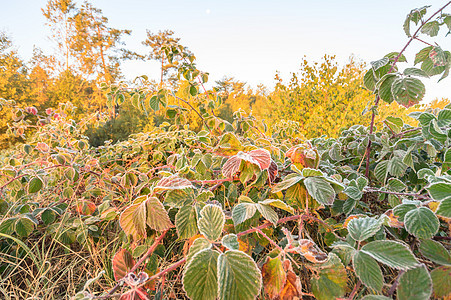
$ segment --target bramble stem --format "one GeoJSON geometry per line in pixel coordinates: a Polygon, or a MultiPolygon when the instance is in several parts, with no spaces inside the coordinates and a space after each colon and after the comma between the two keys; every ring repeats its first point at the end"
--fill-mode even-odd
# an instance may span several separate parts
{"type": "MultiPolygon", "coordinates": [[[[451,1],[450,1],[442,7],[433,14],[424,22],[422,22],[415,32],[410,38],[406,44],[396,57],[394,60],[388,73],[391,73],[394,69],[396,64],[403,53],[410,44],[414,39],[417,39],[417,36],[423,26],[428,22],[436,15],[443,10],[449,5],[451,4],[451,1]]],[[[377,96],[375,101],[374,108],[372,112],[369,135],[373,134],[374,127],[375,115],[376,115],[375,111],[377,108],[380,100],[380,96],[377,96]]],[[[369,177],[369,168],[370,160],[371,144],[372,144],[370,139],[369,141],[366,152],[367,157],[366,158],[366,169],[365,174],[368,179],[369,177]]]]}

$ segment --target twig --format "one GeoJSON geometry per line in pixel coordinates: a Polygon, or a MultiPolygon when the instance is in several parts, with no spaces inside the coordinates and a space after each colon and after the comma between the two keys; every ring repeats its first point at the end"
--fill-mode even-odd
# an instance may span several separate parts
{"type": "MultiPolygon", "coordinates": [[[[249,234],[255,232],[260,229],[260,230],[271,226],[273,224],[268,222],[256,227],[252,228],[242,232],[236,234],[238,237],[241,236],[249,234]]],[[[293,215],[295,216],[291,216],[280,219],[278,219],[280,220],[276,223],[279,224],[285,223],[289,221],[297,220],[302,217],[300,216],[302,215],[293,215]]]]}
{"type": "Polygon", "coordinates": [[[223,179],[205,180],[191,180],[192,183],[201,184],[216,184],[226,182],[233,181],[233,179],[229,178],[225,178],[223,179]]]}
{"type": "MultiPolygon", "coordinates": [[[[151,255],[159,244],[166,234],[168,230],[166,230],[157,238],[148,250],[141,258],[130,270],[128,273],[132,273],[144,262],[147,257],[151,255]]],[[[122,282],[122,280],[121,280],[104,296],[96,297],[93,299],[107,299],[111,297],[117,289],[121,286],[122,282]]],[[[155,275],[151,277],[151,278],[155,276],[155,275]]]]}
{"type": "Polygon", "coordinates": [[[175,98],[183,102],[189,106],[202,120],[207,129],[209,130],[210,134],[212,134],[212,131],[210,127],[206,122],[203,116],[187,101],[177,96],[173,95],[175,98]]]}
{"type": "Polygon", "coordinates": [[[420,127],[415,127],[417,128],[413,128],[399,133],[392,136],[392,138],[402,137],[403,136],[408,133],[420,130],[422,128],[420,127]]]}
{"type": "Polygon", "coordinates": [[[164,275],[169,272],[177,268],[182,265],[186,262],[186,258],[183,259],[173,264],[169,267],[150,277],[148,279],[146,282],[154,280],[163,275],[164,275]]]}
{"type": "Polygon", "coordinates": [[[285,251],[274,241],[265,234],[262,230],[258,228],[257,231],[260,235],[261,235],[267,240],[280,251],[283,252],[285,251]]]}
{"type": "Polygon", "coordinates": [[[399,280],[401,276],[405,271],[404,270],[400,270],[396,279],[395,280],[395,281],[391,287],[388,292],[388,297],[390,297],[391,299],[391,297],[394,293],[394,292],[396,289],[399,283],[399,280]]]}
{"type": "Polygon", "coordinates": [[[408,196],[413,197],[419,199],[432,199],[428,196],[423,194],[412,193],[404,192],[395,192],[382,190],[380,189],[366,188],[365,191],[368,192],[375,192],[389,194],[400,196],[408,196]]]}
{"type": "Polygon", "coordinates": [[[361,286],[361,282],[359,279],[358,281],[354,287],[354,288],[349,297],[348,300],[353,300],[355,296],[355,295],[360,287],[361,286]]]}
{"type": "MultiPolygon", "coordinates": [[[[413,40],[416,39],[417,35],[420,31],[423,26],[428,22],[436,15],[443,10],[449,5],[451,4],[451,1],[450,1],[442,7],[429,17],[426,21],[421,23],[421,24],[415,32],[410,38],[406,44],[399,53],[394,60],[390,69],[387,73],[391,73],[394,69],[396,64],[403,53],[413,40]]],[[[371,119],[369,135],[373,134],[375,115],[376,115],[375,110],[377,109],[380,99],[379,95],[378,97],[377,95],[375,102],[374,106],[375,106],[374,110],[372,111],[372,115],[371,119]]],[[[371,150],[371,141],[370,139],[366,151],[367,155],[366,166],[366,170],[365,174],[368,179],[369,177],[370,152],[371,150]]]]}

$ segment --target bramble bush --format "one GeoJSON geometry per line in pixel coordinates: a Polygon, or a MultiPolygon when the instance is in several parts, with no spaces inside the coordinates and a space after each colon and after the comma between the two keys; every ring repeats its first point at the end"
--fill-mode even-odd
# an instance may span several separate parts
{"type": "MultiPolygon", "coordinates": [[[[297,122],[282,121],[268,128],[260,121],[242,111],[235,112],[232,123],[221,119],[213,112],[221,106],[221,97],[203,87],[209,75],[196,69],[194,56],[177,43],[164,48],[169,63],[177,58],[179,76],[186,81],[177,92],[162,88],[156,94],[146,86],[144,77],[132,85],[103,85],[111,111],[126,102],[145,112],[152,111],[164,116],[167,120],[150,132],[134,134],[126,141],[93,148],[83,134],[87,119],[77,123],[70,118],[71,104],[61,104],[57,109],[39,113],[34,107],[20,108],[12,100],[2,100],[1,107],[12,110],[14,117],[10,131],[25,136],[29,127],[34,128],[26,143],[2,153],[0,188],[0,246],[2,279],[2,292],[9,287],[14,295],[48,297],[49,273],[62,253],[78,258],[77,249],[93,253],[103,245],[107,263],[98,263],[98,273],[86,274],[69,292],[76,299],[160,299],[164,298],[217,299],[290,299],[314,297],[318,299],[422,299],[451,297],[451,255],[450,251],[451,201],[451,107],[410,114],[419,126],[413,127],[391,115],[377,129],[374,120],[378,104],[395,101],[407,107],[417,104],[424,97],[425,89],[419,77],[447,76],[451,65],[451,54],[430,43],[415,56],[414,66],[399,70],[398,64],[406,61],[403,51],[414,40],[426,43],[418,35],[436,36],[440,29],[451,30],[451,15],[442,12],[450,2],[426,18],[427,7],[411,10],[403,26],[409,39],[404,48],[372,63],[364,79],[364,86],[375,93],[375,104],[367,110],[372,115],[369,126],[355,125],[343,130],[338,138],[315,138],[303,141],[297,122]],[[47,250],[55,249],[55,257],[49,258],[47,250]],[[417,26],[412,34],[411,25],[417,26]]],[[[68,297],[67,286],[52,289],[52,297],[68,297]]]]}

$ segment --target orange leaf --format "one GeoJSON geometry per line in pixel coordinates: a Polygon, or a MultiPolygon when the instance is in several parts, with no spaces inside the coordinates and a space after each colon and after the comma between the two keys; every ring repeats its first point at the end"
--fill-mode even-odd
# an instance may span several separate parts
{"type": "Polygon", "coordinates": [[[135,262],[130,252],[125,249],[121,249],[120,251],[115,254],[112,264],[113,264],[113,268],[114,276],[116,281],[121,279],[125,277],[133,266],[135,265],[135,262]]]}
{"type": "Polygon", "coordinates": [[[281,291],[285,284],[287,275],[283,267],[282,261],[279,257],[273,258],[268,256],[266,261],[262,267],[262,271],[263,283],[265,292],[269,297],[271,299],[276,299],[279,295],[281,291]]]}
{"type": "Polygon", "coordinates": [[[302,297],[302,285],[299,278],[294,272],[292,268],[291,263],[289,260],[285,260],[283,264],[284,264],[284,268],[286,271],[286,281],[284,286],[280,293],[279,298],[281,300],[289,300],[302,297]]]}
{"type": "Polygon", "coordinates": [[[96,206],[93,202],[86,200],[80,200],[82,201],[78,201],[77,204],[76,209],[79,214],[86,215],[92,215],[94,212],[96,208],[96,206]]]}
{"type": "Polygon", "coordinates": [[[391,209],[387,211],[383,214],[385,215],[389,218],[388,225],[391,227],[398,228],[402,228],[404,227],[404,223],[400,221],[399,222],[399,217],[394,215],[392,209],[391,209]]]}

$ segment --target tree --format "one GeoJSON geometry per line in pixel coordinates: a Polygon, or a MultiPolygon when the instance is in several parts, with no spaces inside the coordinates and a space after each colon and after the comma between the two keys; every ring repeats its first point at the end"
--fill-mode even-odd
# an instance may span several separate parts
{"type": "MultiPolygon", "coordinates": [[[[18,104],[22,104],[30,102],[28,97],[29,89],[29,83],[27,75],[27,69],[24,63],[18,55],[17,51],[13,46],[11,40],[4,32],[0,32],[0,98],[8,100],[13,100],[18,104]]],[[[1,110],[0,106],[0,149],[4,148],[14,142],[14,138],[10,140],[5,134],[8,128],[8,120],[11,119],[12,113],[8,110],[1,110]]]]}
{"type": "Polygon", "coordinates": [[[179,45],[180,38],[173,37],[174,33],[172,30],[168,30],[160,31],[154,35],[150,30],[147,30],[147,36],[146,40],[142,42],[145,46],[151,47],[151,50],[147,56],[147,58],[151,60],[155,60],[159,61],[161,65],[160,70],[160,85],[162,85],[165,80],[167,80],[174,84],[178,77],[172,72],[177,69],[181,62],[181,58],[177,56],[171,63],[168,59],[168,55],[166,53],[165,48],[174,46],[179,45]]]}
{"type": "Polygon", "coordinates": [[[46,25],[50,26],[51,32],[50,38],[57,44],[57,50],[55,64],[56,62],[55,68],[60,71],[64,70],[68,71],[71,67],[73,62],[73,55],[71,47],[73,36],[75,35],[73,17],[77,10],[74,1],[70,0],[49,0],[45,8],[41,9],[44,16],[47,20],[46,25]]]}
{"type": "Polygon", "coordinates": [[[353,124],[363,122],[368,118],[362,115],[362,111],[366,108],[368,103],[372,98],[370,93],[362,87],[362,79],[365,65],[351,57],[349,62],[340,70],[334,56],[325,55],[321,62],[310,63],[304,57],[299,73],[293,73],[289,83],[285,83],[276,74],[277,83],[275,89],[269,96],[270,106],[267,117],[273,122],[282,119],[293,120],[300,123],[304,134],[307,138],[324,135],[331,137],[336,137],[342,128],[347,127],[353,124]]]}
{"type": "Polygon", "coordinates": [[[109,83],[120,76],[120,72],[119,68],[121,59],[124,58],[123,53],[127,50],[118,47],[123,44],[120,37],[131,34],[131,30],[122,30],[113,28],[108,26],[108,18],[102,15],[102,10],[94,7],[89,2],[85,1],[84,3],[74,16],[73,19],[75,33],[72,39],[71,48],[76,58],[82,73],[88,78],[96,74],[96,79],[101,79],[106,82],[109,83]]]}

